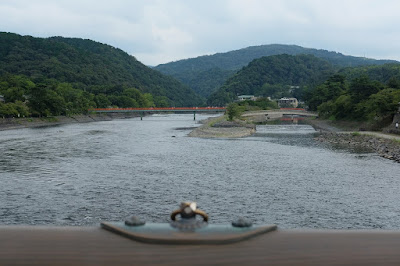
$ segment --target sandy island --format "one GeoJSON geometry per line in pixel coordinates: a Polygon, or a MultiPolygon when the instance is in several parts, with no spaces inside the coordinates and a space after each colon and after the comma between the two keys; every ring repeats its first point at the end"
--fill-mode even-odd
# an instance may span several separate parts
{"type": "Polygon", "coordinates": [[[226,121],[226,116],[222,116],[218,117],[214,117],[203,120],[201,122],[203,125],[193,130],[188,136],[192,137],[209,138],[237,138],[249,136],[256,132],[256,126],[253,124],[248,124],[242,121],[226,121]]]}

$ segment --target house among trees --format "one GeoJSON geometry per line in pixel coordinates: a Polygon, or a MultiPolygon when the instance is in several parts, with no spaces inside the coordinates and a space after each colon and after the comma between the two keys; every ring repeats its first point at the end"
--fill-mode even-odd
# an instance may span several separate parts
{"type": "Polygon", "coordinates": [[[258,98],[253,95],[241,95],[239,96],[238,97],[238,101],[250,100],[253,101],[258,100],[256,99],[258,98]]]}
{"type": "Polygon", "coordinates": [[[3,95],[0,95],[0,102],[5,102],[5,99],[3,95]]]}
{"type": "Polygon", "coordinates": [[[295,98],[287,98],[286,97],[279,99],[278,102],[279,107],[292,107],[296,108],[298,105],[298,100],[295,98]]]}

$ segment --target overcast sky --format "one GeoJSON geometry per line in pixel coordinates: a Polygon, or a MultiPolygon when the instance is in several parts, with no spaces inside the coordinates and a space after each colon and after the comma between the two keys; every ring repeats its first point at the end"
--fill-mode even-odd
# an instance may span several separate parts
{"type": "Polygon", "coordinates": [[[394,0],[256,0],[127,0],[0,0],[0,31],[11,32],[38,37],[60,36],[85,38],[112,45],[129,53],[145,64],[152,65],[203,55],[229,51],[256,45],[277,43],[282,44],[295,44],[305,47],[323,49],[340,52],[348,55],[363,56],[380,59],[391,59],[400,60],[400,0],[394,0]]]}

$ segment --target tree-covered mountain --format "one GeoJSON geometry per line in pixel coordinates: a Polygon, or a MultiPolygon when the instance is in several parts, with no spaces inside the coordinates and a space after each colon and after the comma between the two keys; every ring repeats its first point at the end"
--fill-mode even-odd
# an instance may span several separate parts
{"type": "Polygon", "coordinates": [[[305,86],[313,86],[322,83],[330,76],[335,73],[334,67],[327,61],[316,57],[312,55],[300,55],[294,56],[285,54],[263,57],[252,61],[248,66],[244,67],[232,77],[228,79],[224,85],[210,96],[208,101],[210,105],[222,105],[237,99],[237,95],[252,95],[277,98],[285,96],[296,95],[296,90],[300,90],[305,86]]]}
{"type": "MultiPolygon", "coordinates": [[[[334,100],[348,92],[350,84],[355,84],[355,82],[368,80],[368,82],[375,84],[371,87],[379,87],[379,89],[374,89],[373,92],[376,92],[385,87],[395,89],[400,89],[400,64],[387,64],[383,65],[363,66],[340,69],[336,74],[317,86],[311,87],[306,90],[303,96],[308,106],[311,110],[316,111],[321,104],[334,100]]],[[[365,100],[373,93],[368,93],[368,86],[364,86],[364,89],[360,89],[365,97],[361,100],[365,100]]]]}
{"type": "Polygon", "coordinates": [[[71,84],[74,88],[98,95],[101,94],[106,95],[122,96],[126,88],[135,88],[141,93],[151,93],[155,105],[186,106],[194,106],[202,104],[203,100],[192,89],[173,78],[162,74],[144,65],[122,50],[94,41],[75,38],[54,37],[50,38],[37,38],[9,33],[0,32],[0,76],[9,75],[22,75],[27,77],[35,83],[40,83],[40,79],[50,79],[71,84]]]}
{"type": "Polygon", "coordinates": [[[207,97],[213,92],[217,90],[230,76],[253,60],[261,57],[282,54],[296,55],[303,54],[310,54],[326,60],[335,65],[342,67],[348,67],[368,65],[378,65],[397,61],[385,60],[377,60],[360,57],[347,56],[340,53],[328,51],[301,47],[294,45],[288,45],[273,44],[269,45],[254,46],[224,53],[219,53],[212,55],[202,56],[195,58],[187,59],[156,66],[155,69],[163,73],[174,77],[191,87],[202,96],[207,97]]]}

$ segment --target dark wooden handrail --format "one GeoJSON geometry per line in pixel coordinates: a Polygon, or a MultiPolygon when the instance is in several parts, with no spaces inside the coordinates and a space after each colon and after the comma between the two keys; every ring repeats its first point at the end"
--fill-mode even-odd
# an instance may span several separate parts
{"type": "Polygon", "coordinates": [[[0,231],[0,265],[138,265],[241,265],[245,264],[250,265],[400,265],[400,231],[314,230],[279,230],[241,242],[225,245],[156,245],[137,242],[96,227],[71,227],[1,226],[0,231]]]}

